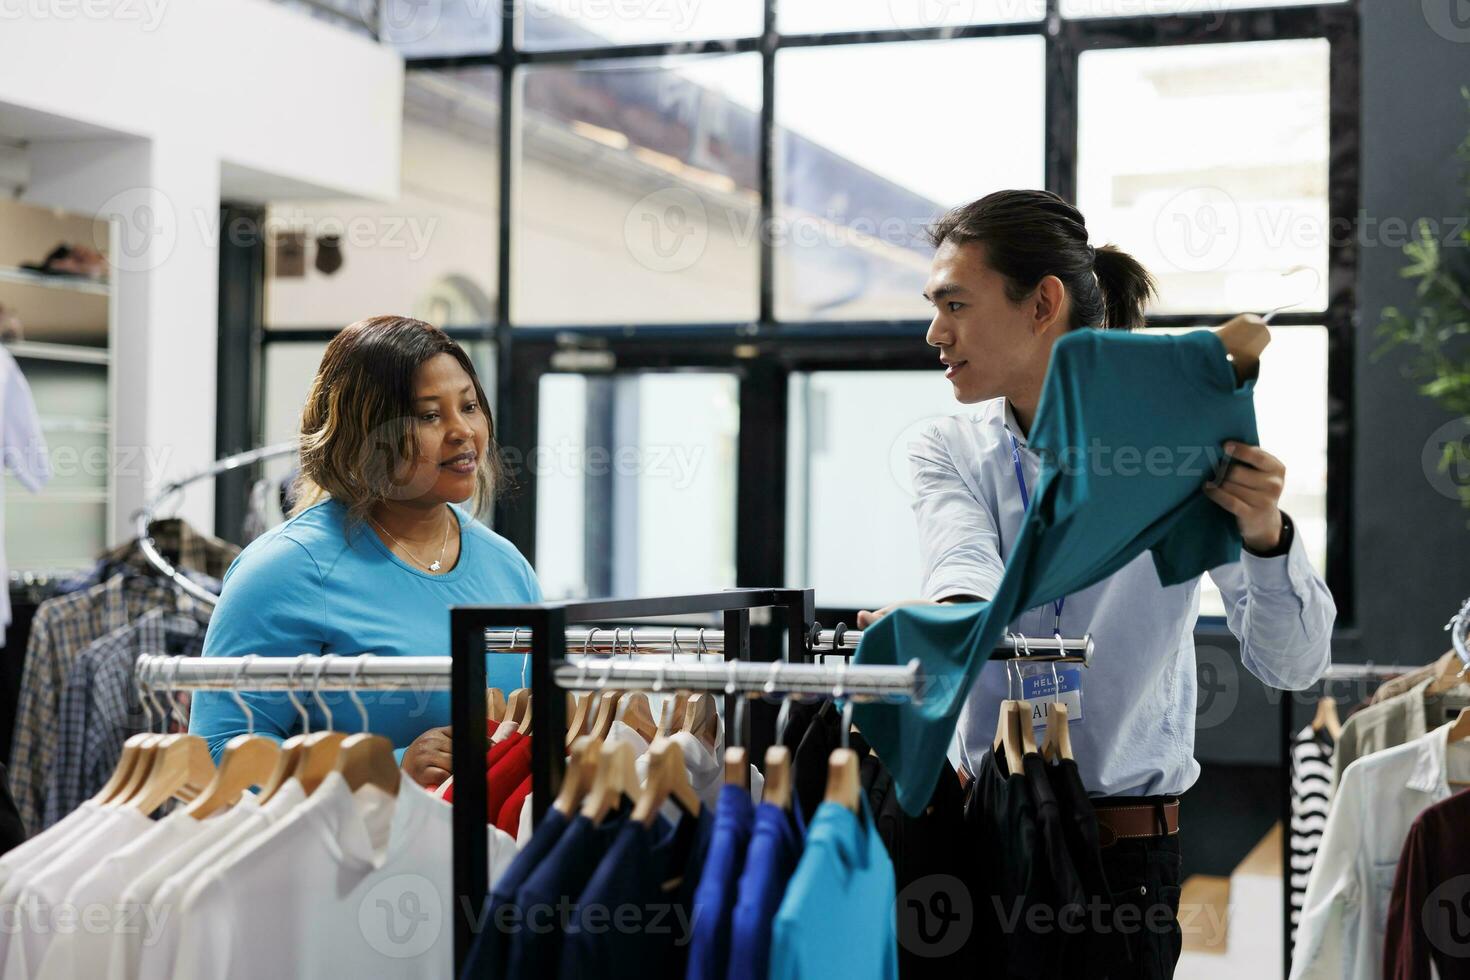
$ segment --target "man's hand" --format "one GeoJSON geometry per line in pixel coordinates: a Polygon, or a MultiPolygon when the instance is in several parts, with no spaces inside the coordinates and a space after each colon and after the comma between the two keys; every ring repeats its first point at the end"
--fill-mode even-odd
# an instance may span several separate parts
{"type": "Polygon", "coordinates": [[[1218,485],[1209,484],[1204,487],[1204,493],[1212,500],[1235,516],[1245,545],[1253,551],[1264,552],[1274,549],[1279,542],[1282,529],[1282,517],[1278,504],[1283,492],[1286,470],[1282,462],[1259,447],[1228,441],[1223,450],[1236,461],[1229,465],[1224,480],[1218,485]]]}
{"type": "Polygon", "coordinates": [[[451,727],[432,728],[418,736],[405,751],[402,759],[401,768],[419,785],[427,787],[437,785],[445,781],[452,771],[452,748],[451,727]]]}
{"type": "Polygon", "coordinates": [[[899,607],[937,604],[929,600],[913,599],[894,603],[874,611],[859,611],[857,619],[857,629],[866,629],[899,607]]]}

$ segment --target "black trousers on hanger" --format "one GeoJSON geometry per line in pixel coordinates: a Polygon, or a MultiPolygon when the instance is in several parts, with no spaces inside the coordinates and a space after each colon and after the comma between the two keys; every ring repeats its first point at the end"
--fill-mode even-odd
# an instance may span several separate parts
{"type": "Polygon", "coordinates": [[[1100,850],[1104,872],[1112,893],[1115,926],[1125,934],[1132,957],[1133,971],[1127,978],[1116,977],[1109,980],[1171,980],[1182,949],[1182,934],[1177,917],[1181,893],[1182,861],[1179,834],[1167,836],[1120,840],[1100,850]]]}

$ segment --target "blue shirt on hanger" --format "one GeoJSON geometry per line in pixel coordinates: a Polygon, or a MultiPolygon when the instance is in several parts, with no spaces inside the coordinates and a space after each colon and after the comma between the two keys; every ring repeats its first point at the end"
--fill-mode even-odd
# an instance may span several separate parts
{"type": "Polygon", "coordinates": [[[896,886],[893,865],[875,825],[864,793],[860,794],[860,813],[856,813],[835,802],[822,802],[813,818],[800,862],[791,878],[773,924],[770,975],[783,980],[808,980],[831,977],[858,977],[897,980],[896,886]]]}
{"type": "Polygon", "coordinates": [[[685,974],[687,980],[717,980],[726,976],[731,940],[731,920],[738,881],[746,856],[753,819],[753,808],[749,791],[745,786],[726,784],[721,789],[716,806],[714,830],[698,887],[694,894],[688,967],[685,974]]]}
{"type": "Polygon", "coordinates": [[[533,835],[502,875],[493,885],[488,896],[483,930],[473,944],[461,980],[506,976],[512,935],[522,921],[519,912],[502,912],[501,909],[513,909],[517,892],[551,851],[569,825],[569,819],[554,807],[550,807],[533,835]]]}
{"type": "Polygon", "coordinates": [[[789,812],[774,804],[763,802],[755,808],[751,838],[738,885],[738,896],[731,916],[729,980],[765,980],[769,974],[772,927],[790,879],[803,852],[800,807],[795,807],[789,812]]]}

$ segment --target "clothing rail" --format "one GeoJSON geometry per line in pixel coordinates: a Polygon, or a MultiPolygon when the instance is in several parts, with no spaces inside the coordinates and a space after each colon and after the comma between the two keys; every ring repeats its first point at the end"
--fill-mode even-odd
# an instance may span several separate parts
{"type": "MultiPolygon", "coordinates": [[[[644,655],[724,653],[724,630],[695,627],[616,627],[568,628],[564,640],[567,651],[613,655],[644,655]]],[[[1007,634],[995,647],[996,654],[1013,654],[1019,650],[1022,656],[1042,657],[1058,654],[1090,663],[1094,648],[1091,634],[1078,638],[1024,636],[1019,634],[1007,634]]],[[[829,653],[856,649],[863,637],[862,630],[823,629],[815,625],[803,636],[808,653],[829,653]]],[[[486,651],[501,653],[528,653],[532,646],[529,630],[513,629],[487,629],[485,636],[486,651]]]]}
{"type": "Polygon", "coordinates": [[[211,480],[223,474],[263,460],[296,452],[299,444],[291,440],[225,457],[194,473],[167,484],[134,516],[135,532],[140,548],[146,559],[179,588],[187,594],[212,608],[219,601],[217,596],[187,578],[159,552],[148,530],[162,506],[189,485],[207,479],[211,480]]]}
{"type": "Polygon", "coordinates": [[[281,690],[319,691],[386,690],[450,690],[451,660],[448,656],[400,657],[305,655],[298,657],[232,657],[208,658],[145,654],[138,657],[135,675],[136,682],[156,690],[225,690],[248,691],[281,690]]]}
{"type": "Polygon", "coordinates": [[[732,661],[727,664],[630,663],[624,660],[562,664],[553,672],[556,686],[566,691],[595,691],[604,689],[675,690],[779,694],[846,696],[856,699],[875,698],[921,701],[924,677],[917,660],[903,666],[806,664],[776,661],[769,664],[732,661]]]}

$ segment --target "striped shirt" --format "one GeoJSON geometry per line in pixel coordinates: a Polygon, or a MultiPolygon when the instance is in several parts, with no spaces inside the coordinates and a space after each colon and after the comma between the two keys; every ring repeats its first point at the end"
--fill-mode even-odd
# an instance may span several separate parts
{"type": "Polygon", "coordinates": [[[1291,853],[1290,884],[1291,921],[1291,940],[1294,944],[1309,879],[1326,823],[1332,794],[1332,767],[1335,742],[1326,730],[1316,731],[1309,725],[1296,735],[1291,748],[1291,794],[1292,814],[1290,832],[1291,853]]]}

